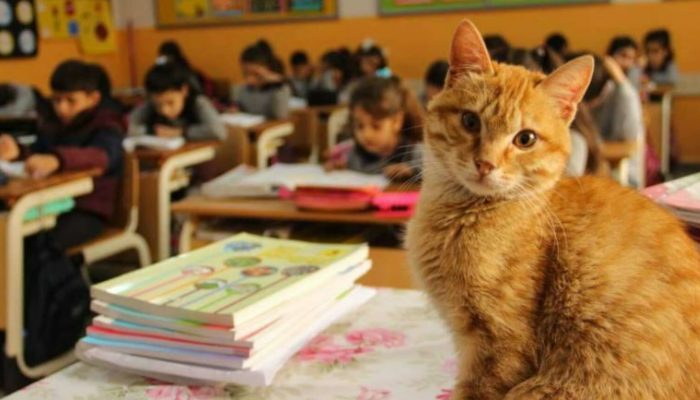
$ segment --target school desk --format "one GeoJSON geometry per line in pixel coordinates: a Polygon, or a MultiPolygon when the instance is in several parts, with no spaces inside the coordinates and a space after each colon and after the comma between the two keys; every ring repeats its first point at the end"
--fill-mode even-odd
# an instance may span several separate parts
{"type": "Polygon", "coordinates": [[[238,144],[241,148],[236,150],[237,158],[240,158],[240,162],[252,166],[256,166],[260,168],[264,168],[268,166],[269,160],[285,142],[287,138],[293,134],[295,130],[294,123],[290,120],[275,120],[273,121],[267,121],[251,127],[244,127],[233,125],[227,125],[229,129],[227,142],[232,142],[238,144]]]}
{"type": "Polygon", "coordinates": [[[20,370],[28,377],[37,377],[44,376],[65,366],[74,359],[73,354],[69,353],[35,367],[28,367],[24,359],[24,341],[23,337],[24,313],[24,275],[23,262],[25,237],[43,230],[52,228],[56,222],[56,215],[46,215],[25,223],[25,216],[28,211],[65,198],[76,197],[89,193],[93,190],[92,177],[99,175],[99,170],[58,174],[42,180],[11,180],[7,185],[0,187],[0,199],[9,207],[8,211],[0,213],[0,264],[0,287],[5,287],[5,294],[0,297],[0,327],[6,330],[5,353],[8,358],[16,358],[20,370]]]}
{"type": "Polygon", "coordinates": [[[308,161],[312,163],[318,163],[324,150],[327,146],[327,121],[330,115],[335,111],[346,107],[341,105],[331,105],[329,106],[310,106],[306,108],[292,111],[292,118],[295,124],[295,132],[291,140],[293,147],[297,148],[301,148],[304,154],[309,153],[308,161]]]}
{"type": "Polygon", "coordinates": [[[175,172],[211,160],[214,156],[217,142],[206,141],[188,143],[178,150],[170,151],[162,151],[147,149],[138,149],[135,153],[141,164],[151,164],[157,167],[151,172],[145,172],[141,173],[139,208],[139,232],[149,244],[151,254],[155,261],[163,260],[170,256],[170,197],[172,192],[186,187],[189,183],[189,179],[186,175],[175,172]]]}
{"type": "MultiPolygon", "coordinates": [[[[373,211],[353,212],[326,212],[299,210],[290,200],[272,199],[232,199],[218,200],[210,199],[200,196],[192,196],[173,204],[171,208],[173,213],[182,215],[185,220],[180,237],[180,253],[186,252],[205,243],[195,243],[192,238],[200,222],[209,218],[254,219],[273,221],[291,221],[322,222],[348,224],[404,225],[410,217],[406,214],[388,215],[379,214],[373,211]]],[[[361,283],[372,286],[384,286],[400,288],[409,288],[413,286],[406,262],[405,250],[385,247],[371,247],[370,252],[370,257],[377,267],[360,280],[361,283]]]]}
{"type": "Polygon", "coordinates": [[[457,370],[456,358],[449,334],[423,292],[408,290],[380,289],[376,295],[365,304],[342,317],[308,344],[281,369],[269,387],[259,388],[233,386],[219,387],[182,386],[162,382],[119,371],[96,367],[79,362],[8,397],[7,400],[49,399],[98,399],[102,400],[131,399],[257,399],[283,399],[288,400],[317,399],[328,400],[357,399],[448,400],[457,370]]]}

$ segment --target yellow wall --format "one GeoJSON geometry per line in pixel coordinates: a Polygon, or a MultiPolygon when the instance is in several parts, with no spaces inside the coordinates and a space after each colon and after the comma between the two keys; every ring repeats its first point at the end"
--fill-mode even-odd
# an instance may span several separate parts
{"type": "MultiPolygon", "coordinates": [[[[618,34],[630,34],[639,39],[649,29],[665,26],[672,31],[678,56],[679,67],[684,72],[700,71],[700,54],[695,43],[700,36],[700,23],[696,20],[700,12],[700,1],[526,8],[464,13],[407,16],[384,18],[367,18],[280,24],[272,24],[157,30],[152,28],[136,30],[135,54],[139,79],[153,62],[158,44],[165,39],[174,39],[180,42],[191,61],[213,77],[235,80],[241,78],[237,60],[243,47],[262,37],[267,38],[285,60],[294,49],[304,48],[316,59],[324,50],[341,45],[355,46],[365,38],[372,37],[388,49],[392,68],[402,76],[414,78],[422,76],[425,68],[434,59],[445,57],[449,39],[455,26],[460,19],[466,17],[473,19],[483,33],[502,33],[513,45],[531,47],[539,43],[545,35],[553,31],[564,31],[570,39],[573,48],[603,51],[611,37],[618,34]]],[[[45,89],[52,69],[61,59],[80,56],[75,39],[62,40],[42,40],[39,58],[19,61],[0,61],[0,81],[9,79],[34,84],[45,89]]],[[[119,54],[86,58],[102,63],[111,74],[116,87],[128,85],[129,77],[124,31],[118,35],[119,54]]]]}
{"type": "Polygon", "coordinates": [[[83,56],[79,50],[77,39],[62,39],[40,40],[39,55],[35,58],[0,61],[0,82],[7,81],[18,82],[37,86],[41,90],[47,92],[50,75],[56,65],[67,58],[79,58],[91,62],[98,62],[106,68],[111,77],[115,88],[128,85],[128,62],[125,56],[126,45],[124,32],[120,32],[117,36],[118,49],[125,52],[96,56],[83,56]]]}

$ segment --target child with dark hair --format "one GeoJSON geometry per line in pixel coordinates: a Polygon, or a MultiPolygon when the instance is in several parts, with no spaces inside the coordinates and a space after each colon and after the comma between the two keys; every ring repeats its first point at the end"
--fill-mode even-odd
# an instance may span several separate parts
{"type": "Polygon", "coordinates": [[[182,137],[190,141],[205,140],[224,140],[226,136],[226,129],[221,120],[218,113],[207,97],[196,92],[190,85],[189,72],[179,64],[168,62],[153,66],[148,72],[145,79],[145,86],[150,98],[146,102],[132,112],[129,118],[129,136],[136,136],[150,134],[165,138],[182,137]]]}
{"type": "Polygon", "coordinates": [[[614,59],[635,86],[636,87],[640,87],[641,74],[641,70],[638,65],[638,51],[639,49],[637,43],[630,36],[617,36],[612,39],[610,43],[606,54],[614,59]]]}
{"type": "Polygon", "coordinates": [[[445,60],[438,60],[431,64],[426,72],[424,80],[425,84],[425,103],[427,104],[429,101],[443,90],[444,85],[449,69],[449,63],[445,60]]]}
{"type": "MultiPolygon", "coordinates": [[[[76,199],[76,209],[59,217],[51,236],[53,244],[62,250],[87,242],[100,234],[109,220],[113,217],[116,206],[118,181],[121,175],[123,163],[122,139],[123,133],[119,114],[101,106],[101,97],[99,81],[91,66],[75,59],[61,63],[54,71],[50,81],[53,109],[50,115],[40,120],[38,139],[31,147],[25,161],[25,167],[28,174],[34,178],[43,178],[58,172],[78,170],[99,169],[102,175],[94,179],[94,192],[76,199]]],[[[10,137],[4,134],[0,139],[0,158],[9,161],[20,157],[19,145],[10,137]]]]}
{"type": "Polygon", "coordinates": [[[355,66],[352,53],[346,48],[340,48],[327,51],[321,57],[319,68],[319,72],[312,86],[308,99],[311,105],[345,104],[349,101],[351,90],[350,84],[356,76],[355,66]]]}
{"type": "Polygon", "coordinates": [[[379,46],[370,41],[366,41],[357,51],[355,56],[358,64],[360,74],[364,77],[368,77],[377,76],[387,78],[393,76],[388,66],[388,61],[384,52],[379,46]]]}
{"type": "Polygon", "coordinates": [[[272,50],[267,41],[262,40],[245,48],[240,57],[240,61],[243,72],[245,84],[237,89],[233,99],[241,111],[254,114],[262,115],[270,119],[285,119],[289,114],[289,100],[291,96],[291,90],[285,80],[281,63],[272,50]]]}
{"type": "Polygon", "coordinates": [[[190,74],[189,86],[196,91],[205,95],[210,98],[215,98],[215,86],[210,78],[200,70],[194,67],[187,58],[177,42],[170,40],[162,43],[161,44],[158,50],[158,58],[157,62],[163,63],[167,62],[171,62],[179,65],[186,69],[190,74]]]}
{"type": "Polygon", "coordinates": [[[306,52],[300,50],[294,52],[290,57],[290,63],[292,72],[289,80],[295,96],[302,98],[306,98],[311,84],[314,72],[314,69],[306,52]]]}
{"type": "Polygon", "coordinates": [[[369,77],[361,80],[353,91],[350,102],[350,124],[353,137],[350,141],[339,144],[331,154],[326,167],[332,169],[349,169],[366,173],[382,173],[391,178],[406,179],[415,175],[420,171],[422,159],[421,130],[424,113],[415,95],[396,78],[369,77]]]}
{"type": "Polygon", "coordinates": [[[485,35],[483,39],[490,56],[493,61],[504,63],[508,62],[508,58],[511,50],[511,47],[507,40],[501,35],[485,35]]]}
{"type": "MultiPolygon", "coordinates": [[[[111,110],[118,114],[123,115],[127,111],[125,106],[112,96],[112,86],[110,78],[106,70],[98,63],[88,64],[88,65],[96,76],[98,83],[98,89],[101,95],[101,106],[111,110]]],[[[124,126],[125,130],[126,126],[124,126]]]]}
{"type": "Polygon", "coordinates": [[[659,29],[648,32],[644,39],[644,47],[647,61],[644,73],[650,81],[660,85],[674,85],[678,79],[678,71],[674,59],[675,55],[672,47],[670,34],[668,30],[664,29],[659,29]]]}
{"type": "Polygon", "coordinates": [[[544,46],[549,49],[556,53],[561,57],[565,57],[569,52],[569,44],[567,38],[563,34],[559,33],[552,33],[545,39],[544,46]]]}
{"type": "Polygon", "coordinates": [[[10,83],[2,83],[0,86],[0,118],[20,118],[35,117],[37,114],[37,105],[42,99],[40,94],[33,88],[26,85],[10,83]]]}

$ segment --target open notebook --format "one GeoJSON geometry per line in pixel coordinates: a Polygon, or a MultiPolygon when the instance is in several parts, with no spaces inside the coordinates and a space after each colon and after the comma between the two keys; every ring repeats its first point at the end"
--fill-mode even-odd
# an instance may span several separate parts
{"type": "Polygon", "coordinates": [[[181,137],[171,138],[165,138],[149,135],[128,137],[122,143],[125,150],[129,152],[133,151],[138,147],[143,147],[156,150],[169,151],[176,150],[185,145],[185,139],[181,137]]]}
{"type": "Polygon", "coordinates": [[[300,186],[307,186],[344,189],[363,189],[370,188],[382,190],[388,186],[389,182],[383,175],[370,175],[347,170],[326,172],[322,166],[313,164],[285,164],[281,163],[261,171],[245,166],[241,166],[203,185],[202,192],[205,196],[212,198],[255,197],[274,197],[278,195],[279,189],[283,187],[292,190],[300,186]]]}

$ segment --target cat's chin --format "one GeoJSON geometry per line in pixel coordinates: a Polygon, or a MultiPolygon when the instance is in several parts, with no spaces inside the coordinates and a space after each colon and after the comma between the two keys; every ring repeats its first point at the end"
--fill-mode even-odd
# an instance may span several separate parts
{"type": "Polygon", "coordinates": [[[507,197],[508,193],[511,192],[511,188],[503,185],[499,184],[492,183],[488,181],[482,182],[470,180],[466,180],[460,184],[467,189],[471,193],[478,196],[485,197],[507,197]]]}

